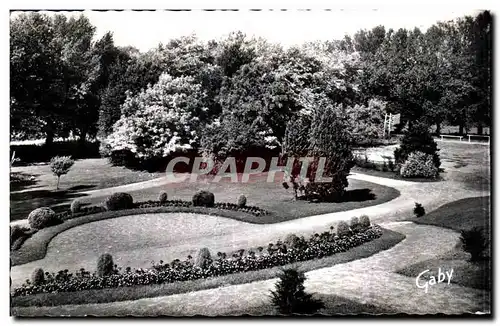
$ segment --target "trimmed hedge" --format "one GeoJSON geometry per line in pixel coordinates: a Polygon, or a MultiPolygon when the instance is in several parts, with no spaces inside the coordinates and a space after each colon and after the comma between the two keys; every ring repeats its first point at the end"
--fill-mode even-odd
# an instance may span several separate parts
{"type": "Polygon", "coordinates": [[[214,194],[208,191],[201,190],[203,191],[201,191],[196,192],[193,196],[192,201],[194,206],[196,206],[213,207],[215,203],[215,198],[214,194]]]}
{"type": "Polygon", "coordinates": [[[131,195],[127,193],[114,193],[106,199],[105,204],[106,209],[112,211],[119,210],[135,208],[134,207],[133,199],[131,195]]]}
{"type": "Polygon", "coordinates": [[[53,210],[47,207],[42,207],[34,210],[29,214],[28,219],[29,224],[31,229],[37,230],[56,225],[62,222],[53,210]]]}

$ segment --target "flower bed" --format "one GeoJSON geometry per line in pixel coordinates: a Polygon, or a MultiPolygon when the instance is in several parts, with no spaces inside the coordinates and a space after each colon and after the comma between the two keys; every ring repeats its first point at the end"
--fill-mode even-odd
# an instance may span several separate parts
{"type": "MultiPolygon", "coordinates": [[[[164,207],[194,207],[192,201],[174,200],[170,200],[162,202],[158,201],[151,201],[140,202],[134,203],[134,208],[141,208],[164,207]]],[[[257,216],[262,216],[270,214],[269,212],[265,210],[258,207],[252,206],[248,206],[240,207],[236,204],[230,203],[215,203],[214,208],[225,210],[239,211],[257,216]]],[[[78,213],[73,213],[70,211],[66,211],[55,215],[59,218],[65,220],[66,220],[87,215],[99,213],[106,211],[106,208],[102,206],[89,206],[87,207],[82,207],[78,213]]]]}
{"type": "Polygon", "coordinates": [[[139,269],[133,270],[129,267],[123,270],[115,265],[113,275],[100,277],[95,273],[91,273],[82,269],[74,274],[66,270],[60,271],[56,274],[46,272],[44,281],[38,285],[34,285],[28,280],[21,287],[14,289],[13,296],[23,296],[41,293],[69,292],[93,289],[98,289],[140,285],[158,284],[192,280],[220,276],[235,273],[264,269],[287,264],[321,258],[345,251],[380,237],[383,230],[378,226],[371,226],[358,232],[351,231],[349,235],[340,237],[331,232],[325,232],[321,234],[316,234],[307,239],[303,237],[294,239],[292,243],[287,245],[280,241],[275,244],[270,243],[265,252],[263,247],[258,248],[257,252],[241,250],[229,257],[224,253],[217,253],[217,257],[212,260],[203,268],[195,266],[193,258],[189,256],[183,261],[176,259],[169,264],[162,261],[148,269],[139,269]]]}

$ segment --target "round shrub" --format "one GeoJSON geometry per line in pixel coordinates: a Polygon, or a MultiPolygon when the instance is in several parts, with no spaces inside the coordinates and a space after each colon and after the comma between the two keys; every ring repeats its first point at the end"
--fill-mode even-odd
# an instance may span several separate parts
{"type": "Polygon", "coordinates": [[[424,216],[426,212],[425,213],[425,209],[422,204],[415,202],[414,210],[413,211],[415,216],[418,217],[424,216]]]}
{"type": "Polygon", "coordinates": [[[70,209],[73,214],[79,213],[81,210],[82,204],[79,199],[75,199],[71,204],[70,209]]]}
{"type": "Polygon", "coordinates": [[[361,225],[358,217],[352,217],[350,221],[350,227],[353,232],[361,232],[363,228],[362,227],[361,225]]]}
{"type": "Polygon", "coordinates": [[[238,199],[238,207],[240,207],[241,208],[246,206],[247,200],[246,196],[242,195],[240,195],[238,199]]]}
{"type": "Polygon", "coordinates": [[[337,228],[337,235],[340,237],[347,236],[350,234],[350,230],[348,224],[344,221],[342,221],[338,223],[337,228]]]}
{"type": "Polygon", "coordinates": [[[212,261],[210,252],[208,248],[203,248],[199,250],[196,258],[194,264],[196,266],[203,269],[207,268],[211,263],[212,261]]]}
{"type": "Polygon", "coordinates": [[[168,195],[167,192],[161,192],[159,195],[159,199],[158,199],[161,204],[165,204],[166,203],[168,199],[168,195]]]}
{"type": "Polygon", "coordinates": [[[370,227],[371,223],[369,217],[366,215],[362,215],[359,220],[360,225],[364,228],[366,229],[370,227]]]}
{"type": "Polygon", "coordinates": [[[417,151],[409,154],[408,158],[401,167],[400,175],[405,178],[436,178],[439,173],[438,167],[434,163],[432,155],[417,151]]]}
{"type": "Polygon", "coordinates": [[[285,237],[284,242],[284,244],[291,248],[296,248],[300,241],[300,239],[297,235],[293,234],[289,234],[285,237]]]}
{"type": "Polygon", "coordinates": [[[34,210],[29,214],[28,219],[29,224],[32,229],[38,230],[61,223],[61,220],[58,218],[53,210],[47,207],[41,207],[43,208],[38,208],[34,210]]]}
{"type": "Polygon", "coordinates": [[[45,277],[44,272],[42,268],[36,268],[33,272],[31,276],[31,280],[32,284],[36,286],[44,283],[45,277]]]}
{"type": "Polygon", "coordinates": [[[199,191],[193,195],[192,201],[194,206],[196,206],[213,207],[215,203],[215,198],[214,194],[208,191],[199,191]]]}
{"type": "Polygon", "coordinates": [[[125,209],[130,209],[134,207],[133,200],[132,196],[130,194],[126,193],[114,193],[106,199],[105,204],[106,209],[110,211],[120,210],[125,209]]]}
{"type": "Polygon", "coordinates": [[[112,256],[111,255],[106,253],[107,254],[102,254],[99,258],[97,264],[97,273],[99,277],[107,276],[111,275],[113,273],[113,269],[114,265],[112,256]]]}

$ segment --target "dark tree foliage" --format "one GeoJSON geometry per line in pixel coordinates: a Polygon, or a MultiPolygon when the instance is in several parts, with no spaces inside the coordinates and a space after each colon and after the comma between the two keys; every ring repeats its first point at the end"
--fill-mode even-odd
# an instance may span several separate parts
{"type": "Polygon", "coordinates": [[[428,154],[433,156],[433,161],[436,167],[439,168],[441,164],[438,152],[437,144],[433,138],[429,130],[429,126],[425,123],[417,121],[412,123],[403,136],[400,147],[394,151],[394,155],[396,162],[401,164],[405,162],[411,152],[412,153],[418,151],[428,154]]]}
{"type": "Polygon", "coordinates": [[[462,230],[460,238],[462,245],[463,249],[471,255],[470,260],[474,262],[481,260],[483,258],[483,254],[485,250],[488,246],[488,241],[484,238],[483,230],[477,227],[475,227],[470,230],[462,230]]]}
{"type": "Polygon", "coordinates": [[[280,313],[285,315],[300,314],[308,314],[306,315],[314,314],[325,307],[323,301],[313,298],[312,295],[305,292],[304,282],[306,278],[303,272],[299,272],[294,269],[285,269],[281,275],[276,287],[275,291],[271,291],[272,299],[272,304],[277,308],[280,313]]]}

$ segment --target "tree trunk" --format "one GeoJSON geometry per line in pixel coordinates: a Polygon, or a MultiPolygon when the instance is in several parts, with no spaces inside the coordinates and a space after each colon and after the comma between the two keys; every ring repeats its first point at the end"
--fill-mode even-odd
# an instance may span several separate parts
{"type": "Polygon", "coordinates": [[[47,128],[46,135],[45,145],[47,148],[51,148],[54,142],[54,133],[52,128],[48,129],[47,128]]]}
{"type": "Polygon", "coordinates": [[[464,134],[464,126],[465,125],[461,124],[459,126],[459,134],[462,135],[464,134]]]}
{"type": "Polygon", "coordinates": [[[80,133],[78,141],[78,156],[82,156],[85,157],[85,153],[86,141],[87,132],[86,130],[82,130],[80,133]]]}
{"type": "Polygon", "coordinates": [[[477,127],[477,131],[478,135],[482,135],[483,133],[483,127],[482,123],[479,123],[477,127]]]}
{"type": "Polygon", "coordinates": [[[436,124],[436,133],[437,135],[441,134],[441,124],[442,123],[438,122],[436,124]]]}
{"type": "Polygon", "coordinates": [[[59,190],[60,176],[58,176],[57,181],[56,190],[59,190]]]}

